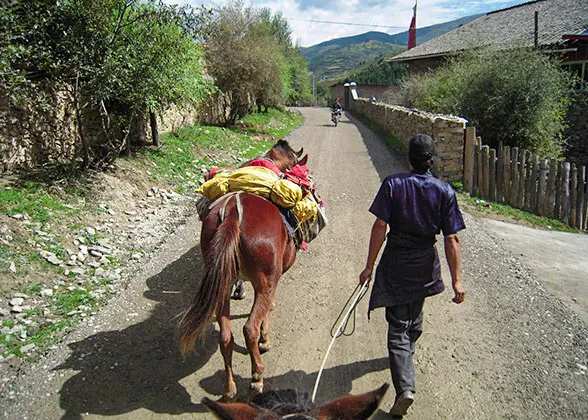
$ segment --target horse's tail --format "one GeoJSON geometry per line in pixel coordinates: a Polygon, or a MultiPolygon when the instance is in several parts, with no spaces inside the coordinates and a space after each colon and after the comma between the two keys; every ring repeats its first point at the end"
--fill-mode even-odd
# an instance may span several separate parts
{"type": "Polygon", "coordinates": [[[219,225],[205,252],[204,259],[206,267],[198,292],[189,308],[185,313],[179,324],[180,332],[180,350],[183,356],[191,352],[197,339],[201,337],[210,324],[213,317],[220,310],[225,303],[231,286],[238,277],[238,261],[240,230],[238,214],[231,214],[219,225]]]}

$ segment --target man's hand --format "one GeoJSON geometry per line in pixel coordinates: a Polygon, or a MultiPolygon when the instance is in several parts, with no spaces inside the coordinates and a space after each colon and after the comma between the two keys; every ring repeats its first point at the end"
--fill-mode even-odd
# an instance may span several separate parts
{"type": "Polygon", "coordinates": [[[465,298],[465,289],[462,284],[461,281],[458,281],[453,283],[453,288],[455,295],[452,300],[454,303],[459,304],[463,302],[465,298]]]}
{"type": "Polygon", "coordinates": [[[369,282],[371,279],[373,268],[367,267],[361,272],[361,273],[359,277],[359,284],[362,285],[366,282],[369,282]]]}

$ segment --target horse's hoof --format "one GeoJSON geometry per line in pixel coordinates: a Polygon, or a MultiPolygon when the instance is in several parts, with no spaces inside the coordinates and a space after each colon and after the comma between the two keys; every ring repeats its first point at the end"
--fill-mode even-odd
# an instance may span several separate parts
{"type": "Polygon", "coordinates": [[[234,392],[224,393],[221,399],[221,402],[227,403],[231,403],[236,402],[237,398],[237,393],[236,391],[234,392]]]}
{"type": "Polygon", "coordinates": [[[245,298],[245,291],[243,283],[240,280],[237,284],[233,293],[231,296],[231,299],[236,300],[241,300],[245,298]]]}
{"type": "Polygon", "coordinates": [[[268,342],[262,343],[260,342],[258,346],[259,350],[261,354],[268,352],[270,349],[271,351],[271,344],[268,342]]]}
{"type": "Polygon", "coordinates": [[[263,391],[263,379],[258,380],[260,381],[252,381],[250,384],[250,388],[252,393],[255,394],[261,394],[263,391]]]}

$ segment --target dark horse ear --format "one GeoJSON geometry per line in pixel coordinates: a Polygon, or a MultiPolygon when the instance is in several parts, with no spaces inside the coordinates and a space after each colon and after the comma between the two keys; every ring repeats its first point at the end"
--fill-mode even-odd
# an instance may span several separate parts
{"type": "Polygon", "coordinates": [[[253,420],[260,414],[260,410],[243,403],[219,403],[205,397],[202,402],[215,416],[217,418],[223,420],[253,420]]]}
{"type": "Polygon", "coordinates": [[[302,157],[303,152],[303,148],[301,148],[298,152],[294,152],[297,157],[300,158],[301,155],[302,157]]]}
{"type": "Polygon", "coordinates": [[[368,419],[377,409],[381,400],[390,386],[386,382],[383,386],[376,390],[363,394],[355,396],[347,396],[336,399],[313,411],[318,419],[330,419],[343,418],[349,420],[359,420],[368,419]]]}
{"type": "Polygon", "coordinates": [[[308,155],[306,155],[296,163],[301,166],[307,165],[306,164],[308,160],[308,155]]]}

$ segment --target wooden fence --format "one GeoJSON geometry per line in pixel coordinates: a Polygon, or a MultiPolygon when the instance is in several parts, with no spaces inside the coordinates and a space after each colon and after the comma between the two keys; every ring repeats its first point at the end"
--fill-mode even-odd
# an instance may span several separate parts
{"type": "Polygon", "coordinates": [[[588,175],[586,167],[551,159],[542,159],[533,153],[519,148],[499,145],[498,151],[482,145],[473,127],[468,127],[466,131],[464,165],[464,189],[471,194],[494,202],[506,204],[541,216],[545,216],[560,220],[580,230],[588,229],[588,175]]]}

